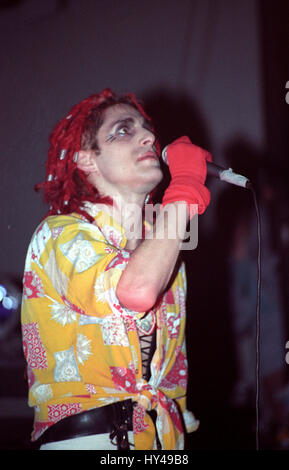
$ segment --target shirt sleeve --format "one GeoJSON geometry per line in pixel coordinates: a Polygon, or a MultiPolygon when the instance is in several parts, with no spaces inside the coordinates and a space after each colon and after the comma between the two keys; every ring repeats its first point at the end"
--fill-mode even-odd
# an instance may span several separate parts
{"type": "Polygon", "coordinates": [[[82,314],[100,317],[116,312],[139,316],[141,312],[135,312],[127,309],[120,304],[116,294],[116,288],[119,280],[130,258],[130,253],[124,249],[119,249],[109,243],[98,228],[91,224],[80,222],[76,220],[64,226],[57,236],[51,238],[51,245],[47,252],[47,259],[44,265],[44,269],[54,288],[65,302],[82,314]]]}

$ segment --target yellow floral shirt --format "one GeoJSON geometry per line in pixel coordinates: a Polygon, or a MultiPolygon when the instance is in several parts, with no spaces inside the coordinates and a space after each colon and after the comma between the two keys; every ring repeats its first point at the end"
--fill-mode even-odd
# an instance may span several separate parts
{"type": "MultiPolygon", "coordinates": [[[[86,210],[96,219],[93,225],[77,214],[51,216],[46,218],[35,231],[28,249],[23,279],[22,324],[23,348],[26,359],[29,388],[29,406],[34,407],[35,415],[32,441],[37,440],[49,426],[70,415],[129,398],[136,402],[133,418],[135,449],[153,449],[155,445],[155,427],[145,410],[155,408],[157,412],[156,424],[163,449],[182,449],[184,444],[184,431],[182,425],[181,412],[188,432],[194,431],[198,426],[198,422],[186,408],[187,366],[185,342],[185,307],[186,285],[185,271],[182,265],[171,287],[162,297],[152,311],[141,313],[132,311],[121,306],[116,296],[117,283],[130,258],[130,252],[125,249],[126,241],[123,228],[95,204],[86,203],[86,210]],[[155,325],[157,329],[156,349],[151,364],[151,376],[148,382],[143,378],[139,334],[150,333],[155,325]]],[[[149,269],[149,264],[143,268],[149,269]]]]}

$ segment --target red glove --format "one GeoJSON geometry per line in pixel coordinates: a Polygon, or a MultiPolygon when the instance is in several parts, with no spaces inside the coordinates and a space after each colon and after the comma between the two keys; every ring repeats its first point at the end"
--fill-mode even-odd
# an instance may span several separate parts
{"type": "MultiPolygon", "coordinates": [[[[201,214],[205,211],[210,201],[210,193],[204,184],[207,174],[207,168],[206,161],[212,161],[212,157],[210,153],[192,143],[188,137],[185,136],[178,139],[168,146],[166,150],[167,160],[172,179],[169,186],[165,192],[162,202],[163,206],[170,203],[178,201],[186,201],[190,209],[190,204],[198,204],[198,213],[201,214]]],[[[190,211],[191,216],[195,213],[190,211]]]]}

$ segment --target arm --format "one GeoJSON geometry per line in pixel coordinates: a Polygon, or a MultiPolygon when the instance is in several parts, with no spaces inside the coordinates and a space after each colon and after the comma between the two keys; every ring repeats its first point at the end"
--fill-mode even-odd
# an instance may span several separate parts
{"type": "Polygon", "coordinates": [[[139,247],[135,250],[118,283],[116,293],[121,304],[132,310],[142,312],[151,309],[159,296],[167,286],[177,261],[182,240],[188,220],[193,214],[190,210],[190,204],[199,204],[199,213],[203,213],[210,201],[210,193],[204,185],[206,177],[206,159],[211,159],[210,154],[202,149],[192,144],[186,136],[176,141],[168,147],[167,152],[168,161],[172,179],[169,186],[164,195],[162,205],[167,207],[167,218],[164,211],[161,211],[153,228],[153,239],[145,239],[139,247]],[[178,205],[185,204],[187,211],[177,211],[178,205]],[[169,237],[169,228],[177,235],[173,239],[169,237]],[[177,213],[179,217],[172,217],[177,213]]]}
{"type": "Polygon", "coordinates": [[[179,255],[180,247],[189,217],[189,211],[185,202],[180,202],[176,201],[171,203],[166,206],[166,211],[161,211],[155,223],[147,237],[133,253],[117,285],[116,293],[120,303],[129,309],[141,312],[150,310],[155,303],[160,293],[164,291],[170,279],[179,255]],[[185,210],[177,211],[179,205],[185,205],[185,210]],[[170,230],[177,235],[173,238],[169,238],[170,230]],[[174,227],[169,225],[175,223],[174,227]]]}

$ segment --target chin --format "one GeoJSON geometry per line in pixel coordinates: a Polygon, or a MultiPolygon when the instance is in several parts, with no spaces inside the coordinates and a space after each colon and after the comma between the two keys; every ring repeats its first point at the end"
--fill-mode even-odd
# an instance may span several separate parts
{"type": "Polygon", "coordinates": [[[151,173],[150,178],[147,178],[145,184],[146,182],[146,190],[149,192],[156,188],[163,178],[163,174],[162,174],[161,170],[154,172],[153,176],[151,173]]]}
{"type": "Polygon", "coordinates": [[[134,178],[129,185],[131,187],[132,191],[137,193],[142,194],[146,193],[147,194],[154,190],[163,179],[163,174],[160,168],[156,167],[157,168],[151,168],[150,171],[142,172],[137,174],[134,178]]]}

